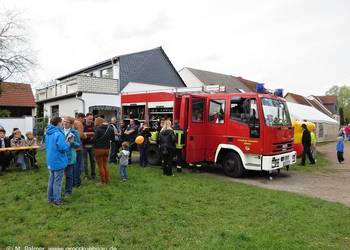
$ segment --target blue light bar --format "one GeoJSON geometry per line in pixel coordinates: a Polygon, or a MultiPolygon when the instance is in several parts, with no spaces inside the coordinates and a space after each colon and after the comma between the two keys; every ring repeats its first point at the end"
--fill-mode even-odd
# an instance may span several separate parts
{"type": "Polygon", "coordinates": [[[265,89],[264,87],[264,83],[256,83],[256,91],[259,93],[264,93],[265,89]]]}
{"type": "Polygon", "coordinates": [[[274,95],[281,97],[283,97],[283,89],[279,88],[275,90],[274,95]]]}

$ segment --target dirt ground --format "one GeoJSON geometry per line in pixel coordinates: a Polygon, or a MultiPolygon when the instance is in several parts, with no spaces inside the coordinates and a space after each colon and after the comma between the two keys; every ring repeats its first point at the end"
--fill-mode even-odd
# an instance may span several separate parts
{"type": "MultiPolygon", "coordinates": [[[[289,172],[284,170],[270,181],[266,176],[258,173],[250,173],[245,177],[237,179],[227,177],[217,173],[204,173],[202,174],[213,176],[217,178],[224,178],[231,181],[244,183],[260,187],[297,193],[319,198],[334,202],[338,202],[350,207],[350,142],[345,143],[345,151],[344,156],[345,160],[344,164],[338,164],[335,149],[335,143],[330,143],[318,146],[318,150],[326,155],[329,160],[329,165],[319,172],[314,172],[308,173],[290,170],[289,172]]],[[[311,165],[307,165],[304,167],[315,167],[311,165]]]]}

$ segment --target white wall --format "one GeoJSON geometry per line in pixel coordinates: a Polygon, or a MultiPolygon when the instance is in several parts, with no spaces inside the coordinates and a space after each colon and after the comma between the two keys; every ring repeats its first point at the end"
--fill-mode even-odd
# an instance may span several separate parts
{"type": "Polygon", "coordinates": [[[185,67],[178,72],[181,77],[185,83],[187,87],[200,87],[204,85],[192,72],[185,67]]]}
{"type": "Polygon", "coordinates": [[[90,106],[101,105],[105,105],[112,106],[121,107],[121,100],[120,95],[116,95],[100,94],[87,93],[83,93],[82,98],[85,102],[85,112],[88,112],[90,106]]]}
{"type": "Polygon", "coordinates": [[[22,133],[24,134],[29,131],[33,131],[33,117],[27,116],[20,118],[0,118],[0,125],[6,130],[6,134],[7,136],[11,135],[13,128],[19,128],[22,133]]]}
{"type": "Polygon", "coordinates": [[[44,117],[46,116],[50,118],[52,116],[51,111],[51,106],[59,105],[59,116],[74,116],[75,114],[75,112],[82,112],[82,106],[83,108],[82,102],[78,100],[74,97],[70,97],[72,98],[68,98],[50,102],[48,102],[44,104],[44,117]]]}
{"type": "Polygon", "coordinates": [[[122,93],[129,93],[142,92],[153,91],[170,90],[175,89],[175,88],[167,86],[150,84],[144,83],[140,83],[130,82],[123,88],[122,93]]]}
{"type": "Polygon", "coordinates": [[[87,113],[89,111],[89,107],[93,106],[100,105],[112,106],[121,107],[121,100],[120,95],[110,94],[101,94],[87,93],[83,93],[81,97],[85,102],[85,110],[83,110],[83,102],[73,97],[45,103],[44,106],[44,116],[50,117],[52,116],[51,111],[51,107],[57,105],[59,106],[59,116],[75,116],[75,112],[83,112],[87,113]]]}

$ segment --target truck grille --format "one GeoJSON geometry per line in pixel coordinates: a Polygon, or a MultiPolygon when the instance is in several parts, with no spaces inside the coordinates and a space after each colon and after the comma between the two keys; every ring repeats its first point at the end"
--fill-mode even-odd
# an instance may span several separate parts
{"type": "Polygon", "coordinates": [[[293,141],[286,141],[288,142],[274,143],[273,144],[273,152],[276,153],[284,152],[289,151],[293,149],[293,141]]]}

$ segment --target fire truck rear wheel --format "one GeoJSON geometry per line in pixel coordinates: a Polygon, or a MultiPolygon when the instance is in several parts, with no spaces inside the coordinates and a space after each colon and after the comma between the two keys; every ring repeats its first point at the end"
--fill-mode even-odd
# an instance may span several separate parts
{"type": "Polygon", "coordinates": [[[238,154],[233,152],[228,152],[225,156],[223,160],[223,164],[222,164],[225,174],[231,177],[237,178],[242,176],[244,173],[244,169],[240,158],[238,154]]]}
{"type": "Polygon", "coordinates": [[[147,154],[147,159],[149,164],[154,165],[160,165],[161,163],[161,158],[158,146],[154,144],[152,144],[148,146],[146,154],[147,154]]]}

